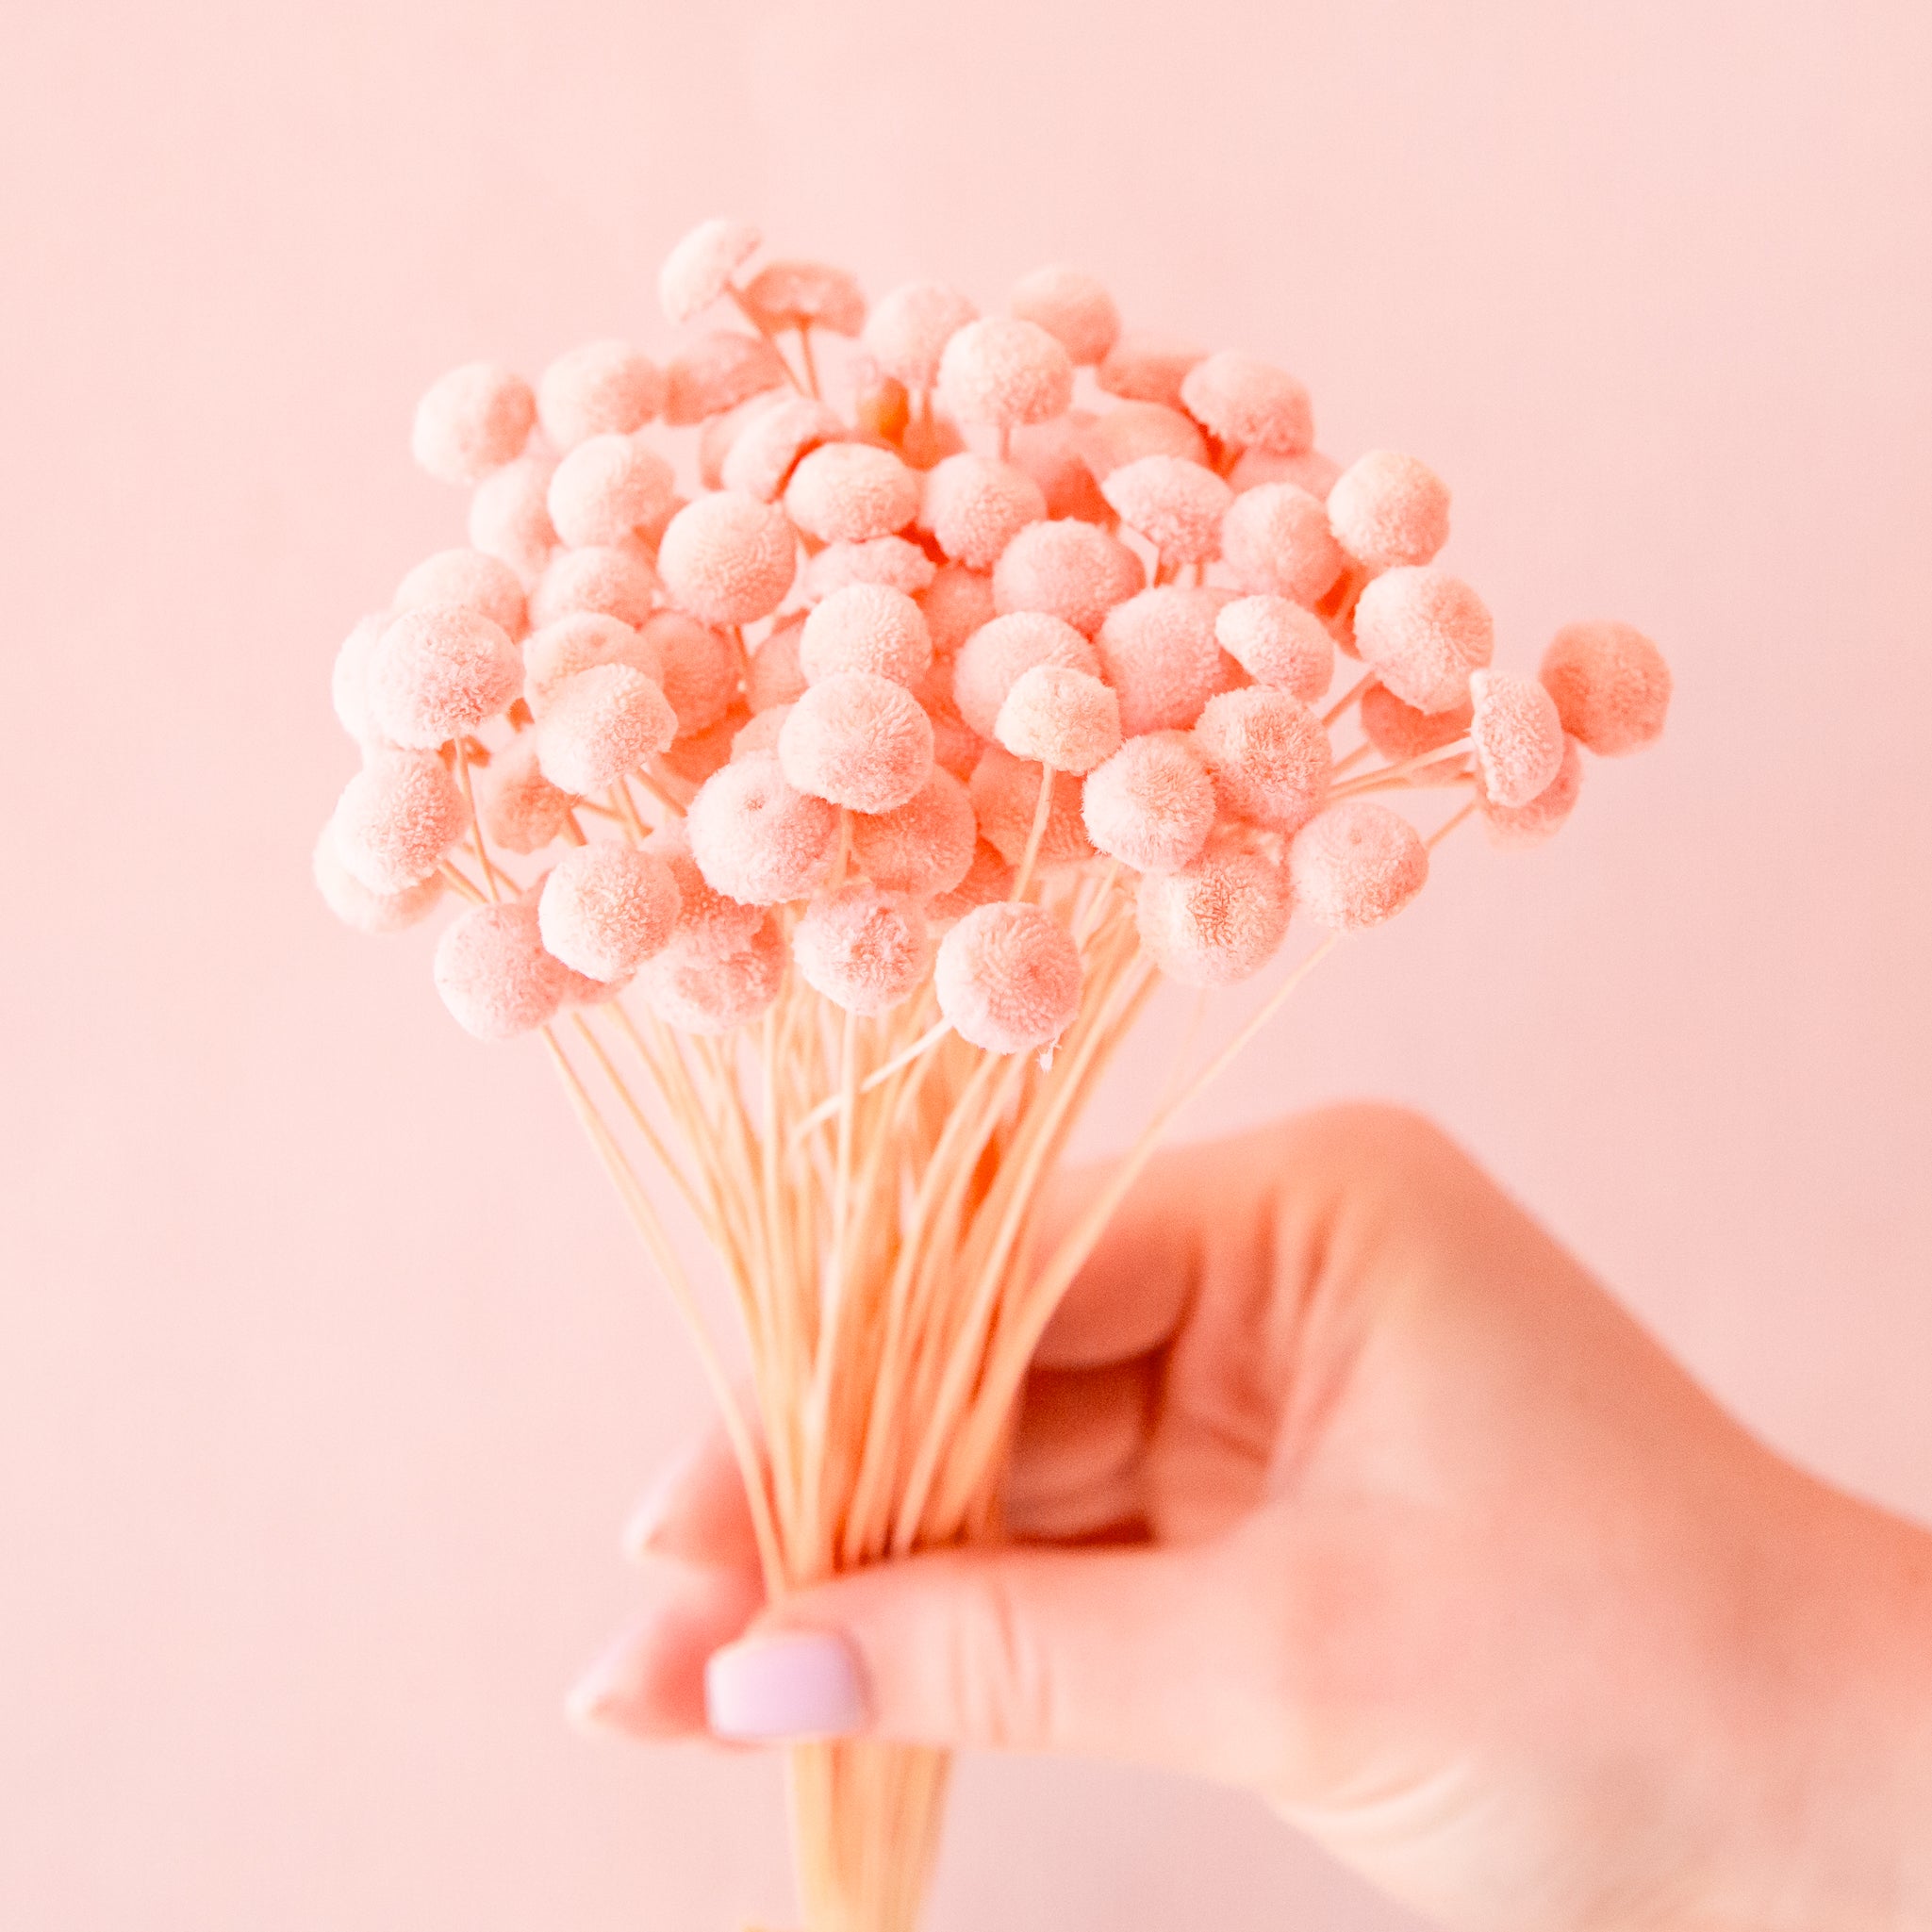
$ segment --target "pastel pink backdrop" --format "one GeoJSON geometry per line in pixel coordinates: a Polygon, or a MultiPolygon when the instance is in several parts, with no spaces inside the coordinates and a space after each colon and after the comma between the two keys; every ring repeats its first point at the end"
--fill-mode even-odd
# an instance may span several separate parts
{"type": "MultiPolygon", "coordinates": [[[[1627,615],[1665,642],[1680,682],[1668,744],[1647,762],[1597,770],[1561,843],[1511,861],[1458,840],[1417,911],[1346,952],[1191,1124],[1200,1133],[1337,1093],[1400,1096],[1443,1116],[1763,1433],[1842,1482],[1932,1514],[1926,722],[1932,16],[1920,5],[1089,6],[343,0],[317,8],[205,3],[23,10],[0,78],[8,660],[5,1148],[0,1148],[0,1924],[152,1932],[716,1928],[784,1909],[778,1784],[767,1762],[588,1745],[563,1726],[562,1690],[627,1607],[614,1535],[631,1494],[702,1405],[687,1352],[535,1050],[484,1050],[449,1024],[427,980],[427,936],[365,943],[330,923],[306,882],[310,838],[351,763],[325,693],[339,634],[461,517],[405,457],[412,398],[443,365],[486,353],[529,368],[586,335],[666,336],[650,293],[655,262],[684,224],[717,210],[753,216],[782,247],[853,263],[871,288],[938,271],[994,301],[1019,271],[1069,256],[1106,275],[1134,320],[1283,358],[1312,384],[1327,448],[1412,447],[1454,481],[1459,566],[1483,588],[1515,663],[1572,614],[1627,615]]],[[[984,1761],[963,1775],[934,1928],[1394,1926],[1410,1924],[1240,1798],[1115,1769],[984,1761]]],[[[1119,1086],[1143,1107],[1167,1063],[1150,1040],[1119,1086]]]]}

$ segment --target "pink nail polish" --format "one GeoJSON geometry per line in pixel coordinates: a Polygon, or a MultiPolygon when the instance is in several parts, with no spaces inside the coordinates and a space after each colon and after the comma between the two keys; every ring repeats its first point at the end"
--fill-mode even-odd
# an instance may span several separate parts
{"type": "Polygon", "coordinates": [[[621,1547],[626,1557],[635,1560],[649,1553],[663,1527],[672,1501],[697,1460],[697,1448],[688,1444],[670,1458],[657,1472],[626,1523],[621,1535],[621,1547]]]}
{"type": "Polygon", "coordinates": [[[599,1731],[622,1729],[619,1716],[632,1693],[628,1643],[620,1641],[596,1660],[577,1681],[565,1699],[567,1716],[580,1727],[599,1731]]]}
{"type": "Polygon", "coordinates": [[[850,1642],[835,1632],[797,1630],[753,1637],[714,1652],[705,1668],[706,1718],[718,1737],[748,1742],[845,1736],[860,1728],[866,1721],[867,1703],[860,1662],[850,1642]]]}

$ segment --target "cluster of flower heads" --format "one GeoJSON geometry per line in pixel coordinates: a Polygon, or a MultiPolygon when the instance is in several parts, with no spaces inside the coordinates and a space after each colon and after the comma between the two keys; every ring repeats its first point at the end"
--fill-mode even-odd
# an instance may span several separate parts
{"type": "Polygon", "coordinates": [[[1461,786],[1500,845],[1527,845],[1556,831],[1577,799],[1583,749],[1616,757],[1661,731],[1671,678],[1654,644],[1621,622],[1577,622],[1557,633],[1535,679],[1492,669],[1493,620],[1475,590],[1434,562],[1448,537],[1448,489],[1413,455],[1374,450],[1344,468],[1316,449],[1307,389],[1268,362],[1124,333],[1107,289],[1066,267],[1029,274],[994,315],[941,283],[908,283],[870,305],[844,270],[783,260],[751,272],[756,231],[717,220],[688,234],[663,266],[659,294],[673,324],[718,319],[660,365],[622,341],[595,341],[558,357],[535,385],[491,363],[455,369],[421,399],[412,447],[430,474],[471,490],[467,545],[424,559],[343,642],[334,671],[335,708],[364,753],[316,850],[318,883],[339,916],[372,933],[412,925],[453,885],[471,900],[438,946],[436,980],[456,1019],[481,1038],[507,1038],[631,984],[665,1022],[694,1032],[725,1033],[769,1008],[790,970],[837,1008],[878,1015],[931,983],[940,1013],[965,1039],[997,1053],[1048,1047],[1078,1011],[1083,968],[1054,880],[1071,867],[1131,883],[1141,948],[1167,976],[1196,986],[1238,983],[1271,959],[1296,912],[1333,931],[1378,924],[1413,899],[1429,869],[1426,840],[1376,792],[1461,786]],[[843,365],[850,414],[823,400],[818,367],[829,352],[843,365]],[[537,882],[517,884],[504,863],[563,846],[537,882]],[[1362,664],[1346,699],[1323,710],[1340,653],[1362,664]],[[1360,745],[1338,758],[1330,734],[1359,724],[1360,745]]]}

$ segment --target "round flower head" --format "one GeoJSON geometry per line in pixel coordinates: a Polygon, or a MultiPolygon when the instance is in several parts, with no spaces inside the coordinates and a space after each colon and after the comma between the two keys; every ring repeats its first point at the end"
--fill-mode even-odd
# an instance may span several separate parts
{"type": "Polygon", "coordinates": [[[947,770],[935,769],[920,791],[901,806],[879,815],[855,815],[851,821],[852,855],[859,869],[880,890],[918,900],[951,891],[961,883],[971,866],[977,836],[976,821],[966,785],[947,770]]]}
{"type": "Polygon", "coordinates": [[[539,577],[558,541],[547,504],[548,484],[555,460],[546,454],[526,454],[487,475],[475,488],[469,508],[466,529],[471,546],[507,564],[526,588],[539,577]]]}
{"type": "Polygon", "coordinates": [[[914,392],[930,390],[937,380],[941,356],[949,340],[978,316],[974,304],[952,289],[935,282],[914,282],[896,288],[875,304],[863,328],[863,343],[881,372],[914,392]]]}
{"type": "Polygon", "coordinates": [[[1083,454],[1083,438],[1098,419],[1090,411],[1077,408],[1039,424],[1018,426],[1010,433],[1008,456],[1011,464],[1031,477],[1042,493],[1049,518],[1078,518],[1094,522],[1107,522],[1111,515],[1083,454]]]}
{"type": "Polygon", "coordinates": [[[780,734],[779,755],[786,778],[801,792],[859,812],[884,813],[907,802],[924,786],[933,768],[933,726],[926,714],[903,685],[865,671],[845,671],[814,682],[797,701],[780,734]]]}
{"type": "Polygon", "coordinates": [[[1240,495],[1264,483],[1289,482],[1324,501],[1342,473],[1342,466],[1328,455],[1313,449],[1289,455],[1251,447],[1243,451],[1227,475],[1231,487],[1240,495]]]}
{"type": "Polygon", "coordinates": [[[893,534],[911,522],[919,506],[920,478],[894,454],[861,442],[825,443],[801,457],[784,491],[785,512],[799,528],[822,541],[859,541],[893,534]]]}
{"type": "Polygon", "coordinates": [[[1191,463],[1205,464],[1208,454],[1206,442],[1196,423],[1180,411],[1156,402],[1125,402],[1093,419],[1079,438],[1079,450],[1084,465],[1097,483],[1103,486],[1115,471],[1153,456],[1176,457],[1191,463]]]}
{"type": "Polygon", "coordinates": [[[1565,731],[1599,756],[1625,755],[1653,742],[1661,734],[1672,693],[1671,672],[1656,644],[1628,624],[1613,621],[1590,621],[1568,624],[1558,632],[1544,655],[1539,676],[1554,699],[1565,731]]]}
{"type": "Polygon", "coordinates": [[[1260,594],[1238,599],[1223,606],[1214,619],[1216,637],[1227,652],[1255,682],[1312,703],[1328,690],[1333,676],[1334,650],[1332,637],[1321,620],[1306,608],[1275,595],[1260,594]]]}
{"type": "Polygon", "coordinates": [[[948,891],[934,895],[925,907],[929,922],[935,928],[955,922],[977,907],[1010,900],[1016,873],[993,847],[982,840],[976,844],[968,868],[957,885],[948,891]]]}
{"type": "Polygon", "coordinates": [[[1583,779],[1583,761],[1577,739],[1564,736],[1561,761],[1556,778],[1527,803],[1517,807],[1503,806],[1488,796],[1478,771],[1476,798],[1492,845],[1502,850],[1522,850],[1544,842],[1560,829],[1576,804],[1583,779]]]}
{"type": "Polygon", "coordinates": [[[1002,747],[1016,757],[1049,766],[1056,770],[1083,776],[1115,753],[1121,746],[1118,701],[1113,691],[1095,675],[1045,663],[1024,671],[1015,682],[999,710],[996,723],[996,736],[1002,747]]]}
{"type": "Polygon", "coordinates": [[[791,708],[790,703],[782,703],[753,714],[735,731],[731,742],[730,762],[736,762],[756,754],[775,755],[779,734],[791,708]]]}
{"type": "Polygon", "coordinates": [[[962,566],[949,564],[938,568],[929,586],[917,596],[937,658],[953,657],[972,633],[992,619],[996,614],[990,575],[967,570],[962,566]]]}
{"type": "Polygon", "coordinates": [[[1028,525],[1045,520],[1046,497],[1030,475],[1014,465],[969,452],[945,458],[926,474],[918,520],[948,558],[980,570],[989,570],[1016,535],[1028,525]]]}
{"type": "Polygon", "coordinates": [[[658,587],[657,574],[637,548],[595,546],[555,553],[548,564],[531,595],[529,612],[532,624],[544,627],[575,611],[604,614],[634,627],[642,623],[652,610],[658,587]]]}
{"type": "Polygon", "coordinates": [[[392,604],[396,612],[438,604],[458,604],[482,613],[514,640],[523,633],[526,601],[517,574],[502,560],[473,549],[453,549],[437,553],[412,569],[399,584],[392,604]]]}
{"type": "Polygon", "coordinates": [[[391,616],[387,612],[367,615],[356,622],[339,648],[332,669],[331,686],[332,702],[339,721],[350,736],[366,747],[381,744],[383,738],[371,712],[368,691],[369,666],[391,616]]]}
{"type": "Polygon", "coordinates": [[[579,797],[601,791],[669,747],[675,731],[675,718],[659,685],[628,665],[612,663],[576,673],[556,689],[536,733],[537,754],[542,774],[562,790],[579,797]]]}
{"type": "Polygon", "coordinates": [[[1037,324],[1013,317],[995,317],[967,323],[948,339],[939,367],[939,391],[946,409],[962,421],[1003,428],[1043,421],[1065,411],[1072,399],[1073,364],[1063,343],[1037,324]]]}
{"type": "Polygon", "coordinates": [[[1213,781],[1187,734],[1161,731],[1128,739],[1114,755],[1089,774],[1082,791],[1082,821],[1095,849],[1140,872],[1173,871],[1189,865],[1202,850],[1214,827],[1217,804],[1213,781]]]}
{"type": "Polygon", "coordinates": [[[562,541],[571,546],[618,545],[642,529],[662,522],[676,489],[670,463],[634,436],[607,432],[581,440],[561,460],[552,477],[547,501],[552,522],[562,541]]]}
{"type": "Polygon", "coordinates": [[[1025,1052],[1051,1045],[1078,1015],[1082,978],[1080,956],[1069,935],[1048,915],[1032,904],[1006,902],[983,905],[965,915],[940,943],[933,981],[941,1014],[966,1042],[997,1055],[1025,1052]]]}
{"type": "Polygon", "coordinates": [[[764,909],[741,901],[714,888],[705,879],[692,854],[685,822],[675,821],[652,834],[643,849],[666,864],[678,893],[678,911],[670,943],[687,959],[718,958],[739,950],[750,943],[765,918],[764,909]]]}
{"type": "Polygon", "coordinates": [[[473,362],[453,370],[435,382],[417,405],[412,432],[412,451],[418,464],[436,479],[454,484],[473,484],[520,454],[535,421],[536,402],[527,382],[510,371],[487,362],[473,362]]]}
{"type": "Polygon", "coordinates": [[[827,597],[814,607],[804,622],[799,648],[799,664],[809,684],[846,670],[868,672],[911,687],[933,661],[932,644],[925,619],[917,603],[904,593],[877,585],[856,583],[827,597]]]}
{"type": "Polygon", "coordinates": [[[1025,276],[1013,289],[1008,307],[1013,315],[1032,322],[1057,338],[1076,366],[1099,364],[1119,336],[1120,317],[1114,298],[1095,277],[1078,269],[1051,265],[1025,276]]]}
{"type": "Polygon", "coordinates": [[[546,949],[575,972],[606,984],[627,977],[645,959],[662,949],[671,937],[679,909],[678,890],[669,869],[661,857],[622,843],[607,842],[579,847],[565,854],[545,879],[538,901],[539,933],[546,949]]]}
{"type": "Polygon", "coordinates": [[[1057,617],[1035,611],[1018,611],[994,619],[975,631],[959,649],[952,669],[952,698],[963,720],[983,737],[994,737],[1000,711],[1014,685],[1026,670],[1048,664],[1097,675],[1101,664],[1094,647],[1080,631],[1057,617]]]}
{"type": "Polygon", "coordinates": [[[1295,905],[1329,931],[1345,932],[1379,924],[1401,911],[1423,887],[1428,873],[1428,850],[1407,818],[1372,800],[1338,801],[1301,828],[1291,843],[1288,861],[1295,905]]]}
{"type": "Polygon", "coordinates": [[[1145,873],[1136,898],[1136,921],[1143,948],[1160,971],[1179,983],[1200,987],[1226,986],[1246,980],[1261,969],[1278,950],[1289,922],[1289,894],[1280,869],[1265,856],[1232,844],[1214,847],[1181,870],[1145,873]]]}
{"type": "Polygon", "coordinates": [[[679,349],[666,365],[665,421],[671,426],[688,426],[728,411],[762,392],[778,388],[789,381],[784,359],[765,338],[728,330],[712,331],[679,349]]]}
{"type": "Polygon", "coordinates": [[[1149,454],[1112,471],[1101,485],[1103,496],[1124,522],[1148,538],[1165,562],[1198,562],[1214,556],[1219,550],[1221,519],[1233,499],[1228,485],[1210,470],[1181,457],[1149,454]]]}
{"type": "Polygon", "coordinates": [[[707,730],[726,715],[737,694],[744,669],[739,648],[732,637],[679,611],[661,611],[649,619],[639,634],[646,648],[658,653],[663,667],[658,681],[676,720],[676,735],[680,740],[707,730]]]}
{"type": "MultiPolygon", "coordinates": [[[[982,837],[1011,864],[1020,863],[1030,840],[1045,771],[1040,764],[1017,758],[997,744],[985,748],[969,779],[969,797],[982,837]]],[[[1061,770],[1052,776],[1048,821],[1036,857],[1042,866],[1081,862],[1094,855],[1082,815],[1082,784],[1078,777],[1061,770]]]]}
{"type": "Polygon", "coordinates": [[[1308,705],[1285,692],[1258,685],[1225,692],[1208,701],[1194,730],[1194,739],[1211,772],[1223,807],[1235,816],[1279,831],[1293,832],[1308,820],[1326,800],[1332,756],[1329,737],[1317,716],[1308,705]]]}
{"type": "Polygon", "coordinates": [[[1209,698],[1226,685],[1230,668],[1219,645],[1215,626],[1222,599],[1214,591],[1197,587],[1167,586],[1140,592],[1110,612],[1095,638],[1105,678],[1119,697],[1122,731],[1129,736],[1192,726],[1209,698]]]}
{"type": "Polygon", "coordinates": [[[1000,614],[1032,611],[1054,615],[1091,637],[1113,606],[1139,592],[1146,581],[1141,560],[1130,548],[1088,523],[1071,519],[1027,525],[1010,543],[992,571],[994,603],[1000,614]]]}
{"type": "Polygon", "coordinates": [[[1328,493],[1327,505],[1332,532],[1349,556],[1374,570],[1428,564],[1442,549],[1449,534],[1450,493],[1441,478],[1415,457],[1394,452],[1374,450],[1362,456],[1339,476],[1328,493]]]}
{"type": "Polygon", "coordinates": [[[1542,685],[1528,678],[1485,669],[1472,673],[1470,680],[1473,713],[1470,733],[1486,796],[1508,809],[1526,805],[1554,781],[1562,763],[1565,736],[1554,700],[1542,685]]]}
{"type": "Polygon", "coordinates": [[[930,587],[937,568],[926,553],[901,537],[886,536],[857,542],[830,543],[808,561],[801,580],[801,590],[808,603],[817,602],[853,584],[875,584],[914,597],[930,587]]]}
{"type": "Polygon", "coordinates": [[[676,514],[663,534],[657,564],[671,597],[680,606],[709,624],[749,623],[774,611],[791,586],[796,566],[796,536],[782,508],[727,490],[699,499],[676,514]]]}
{"type": "Polygon", "coordinates": [[[706,490],[724,488],[723,467],[741,436],[763,416],[784,405],[788,399],[787,391],[780,388],[769,388],[754,394],[730,408],[703,419],[698,438],[698,465],[701,486],[706,490]]]}
{"type": "MultiPolygon", "coordinates": [[[[1425,713],[1402,702],[1379,684],[1367,687],[1360,701],[1360,713],[1363,733],[1374,749],[1392,763],[1403,762],[1451,744],[1467,735],[1473,717],[1473,705],[1467,698],[1442,713],[1425,713]]],[[[1428,767],[1411,774],[1411,783],[1420,782],[1438,768],[1428,767]]],[[[1460,759],[1445,760],[1445,768],[1453,768],[1460,759]]]]}
{"type": "Polygon", "coordinates": [[[866,318],[866,301],[856,279],[843,268],[808,261],[776,261],[763,268],[745,289],[746,305],[768,329],[819,327],[843,337],[857,337],[866,318]]]}
{"type": "Polygon", "coordinates": [[[445,604],[403,612],[387,625],[371,656],[366,685],[372,719],[387,737],[401,746],[431,751],[505,708],[520,691],[521,664],[504,630],[479,613],[465,606],[445,604]]]}
{"type": "Polygon", "coordinates": [[[683,1032],[721,1036],[759,1018],[773,1004],[784,982],[785,948],[776,918],[764,916],[740,949],[717,956],[692,953],[681,944],[674,944],[644,964],[636,982],[656,1017],[683,1032]]]}
{"type": "Polygon", "coordinates": [[[550,364],[538,381],[537,397],[538,418],[545,436],[558,452],[567,452],[596,435],[632,435],[654,418],[664,406],[664,374],[652,360],[624,341],[600,339],[565,353],[550,364]]]}
{"type": "Polygon", "coordinates": [[[534,743],[520,741],[502,753],[492,767],[489,784],[479,802],[479,817],[489,841],[506,850],[526,856],[547,846],[562,829],[572,804],[571,797],[542,776],[534,743]]]}
{"type": "Polygon", "coordinates": [[[745,697],[754,715],[794,702],[808,684],[799,659],[803,619],[797,619],[777,628],[752,652],[745,676],[745,697]]]}
{"type": "Polygon", "coordinates": [[[1308,391],[1297,379],[1268,363],[1236,353],[1223,352],[1205,358],[1189,370],[1181,386],[1181,404],[1222,445],[1257,448],[1291,455],[1313,447],[1313,418],[1308,391]]]}
{"type": "Polygon", "coordinates": [[[584,611],[568,614],[531,635],[523,651],[523,696],[534,715],[540,718],[562,685],[579,672],[602,664],[626,664],[661,685],[664,673],[662,652],[629,625],[600,613],[584,611]]]}
{"type": "Polygon", "coordinates": [[[567,982],[567,967],[542,947],[536,902],[521,900],[475,905],[464,912],[440,936],[434,961],[434,980],[449,1010],[465,1030],[484,1041],[504,1041],[543,1026],[561,1006],[567,982]]]}
{"type": "Polygon", "coordinates": [[[1289,483],[1264,484],[1236,496],[1222,520],[1221,552],[1241,587],[1253,592],[1269,592],[1312,606],[1333,584],[1346,562],[1329,530],[1324,505],[1315,496],[1289,483]]]}
{"type": "Polygon", "coordinates": [[[754,226],[717,217],[700,223],[680,239],[664,262],[659,272],[658,291],[664,313],[674,323],[685,323],[724,294],[737,270],[760,245],[762,238],[754,226]]]}
{"type": "Polygon", "coordinates": [[[720,718],[702,731],[679,736],[659,760],[663,771],[695,788],[731,761],[732,750],[738,733],[751,721],[751,714],[741,702],[735,702],[720,718]]]}
{"type": "Polygon", "coordinates": [[[740,428],[719,465],[719,481],[724,487],[768,503],[780,498],[796,465],[806,454],[826,443],[839,440],[850,433],[841,418],[824,403],[807,396],[788,396],[751,416],[740,428]]]}
{"type": "Polygon", "coordinates": [[[871,884],[853,883],[814,900],[798,921],[792,939],[793,959],[801,979],[834,1005],[854,1015],[874,1016],[888,1012],[922,984],[933,949],[926,921],[917,907],[871,884]]]}
{"type": "Polygon", "coordinates": [[[776,755],[756,754],[724,766],[705,780],[688,807],[685,823],[692,854],[709,885],[746,904],[773,904],[805,897],[823,877],[834,859],[840,819],[834,807],[789,784],[776,755]]]}
{"type": "Polygon", "coordinates": [[[1394,695],[1419,710],[1437,713],[1460,704],[1467,698],[1469,673],[1489,664],[1494,649],[1494,626],[1486,607],[1467,585],[1434,567],[1398,567],[1375,577],[1362,590],[1354,613],[1354,642],[1361,656],[1394,695]]]}
{"type": "Polygon", "coordinates": [[[313,852],[313,877],[323,900],[337,917],[355,931],[371,936],[381,936],[404,930],[421,920],[439,900],[443,885],[441,875],[433,871],[421,880],[391,892],[372,891],[346,868],[337,847],[334,820],[324,823],[313,852]]]}
{"type": "Polygon", "coordinates": [[[1160,404],[1176,409],[1181,405],[1181,385],[1188,372],[1203,359],[1206,352],[1169,338],[1131,334],[1120,337],[1102,359],[1096,375],[1101,389],[1124,400],[1160,404]]]}

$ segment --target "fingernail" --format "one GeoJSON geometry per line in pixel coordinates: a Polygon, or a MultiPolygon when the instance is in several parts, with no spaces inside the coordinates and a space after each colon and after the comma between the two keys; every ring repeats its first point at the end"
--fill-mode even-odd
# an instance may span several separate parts
{"type": "Polygon", "coordinates": [[[697,1459],[697,1446],[688,1444],[670,1458],[652,1479],[646,1491],[625,1525],[621,1534],[621,1548],[626,1557],[635,1560],[650,1552],[664,1526],[672,1501],[697,1459]]]}
{"type": "Polygon", "coordinates": [[[718,1650],[708,1660],[705,1672],[706,1715],[711,1730],[720,1738],[749,1742],[846,1736],[861,1727],[867,1718],[867,1697],[859,1660],[850,1642],[835,1632],[800,1630],[753,1637],[718,1650]]]}
{"type": "Polygon", "coordinates": [[[619,1640],[587,1669],[569,1693],[564,1703],[569,1719],[582,1728],[600,1732],[621,1730],[621,1713],[630,1700],[633,1689],[628,1640],[619,1640]]]}

